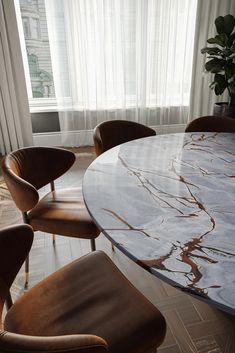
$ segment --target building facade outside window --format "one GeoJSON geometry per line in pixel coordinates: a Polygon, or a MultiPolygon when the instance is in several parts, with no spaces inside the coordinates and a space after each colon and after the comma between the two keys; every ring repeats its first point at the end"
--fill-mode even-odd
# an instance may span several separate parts
{"type": "MultiPolygon", "coordinates": [[[[106,109],[119,109],[124,106],[128,109],[133,109],[139,105],[148,109],[179,107],[188,107],[191,79],[192,47],[193,36],[194,10],[196,1],[159,1],[155,0],[143,1],[113,1],[103,2],[103,12],[96,5],[96,1],[78,1],[71,2],[78,12],[70,10],[70,1],[62,0],[47,1],[43,0],[18,0],[19,2],[28,62],[28,71],[31,83],[29,99],[30,107],[44,111],[49,107],[58,111],[62,106],[59,102],[66,103],[66,109],[80,111],[106,109]],[[51,42],[49,43],[48,27],[51,42]],[[54,6],[54,12],[49,10],[54,6]],[[51,57],[50,46],[52,51],[51,57]]],[[[167,118],[168,123],[172,120],[167,118]]]]}
{"type": "Polygon", "coordinates": [[[31,37],[30,33],[30,29],[29,18],[27,17],[22,17],[23,28],[25,37],[26,40],[30,38],[31,37]]]}
{"type": "Polygon", "coordinates": [[[25,40],[28,61],[31,84],[32,94],[33,99],[39,99],[44,98],[50,99],[55,97],[53,77],[50,51],[48,35],[44,0],[19,0],[23,28],[25,40]]]}

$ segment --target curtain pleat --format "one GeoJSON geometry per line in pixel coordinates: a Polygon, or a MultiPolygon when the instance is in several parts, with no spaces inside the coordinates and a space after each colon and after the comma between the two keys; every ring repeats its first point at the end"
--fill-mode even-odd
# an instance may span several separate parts
{"type": "Polygon", "coordinates": [[[88,130],[93,129],[97,123],[105,120],[120,119],[134,120],[151,126],[186,123],[188,116],[190,86],[192,67],[193,45],[197,0],[45,0],[54,80],[61,128],[64,138],[63,145],[70,145],[87,144],[86,138],[82,141],[71,140],[71,131],[88,130]]]}
{"type": "Polygon", "coordinates": [[[33,144],[32,137],[32,131],[25,81],[19,39],[18,35],[16,18],[14,5],[14,1],[0,0],[0,145],[1,153],[4,154],[16,149],[33,144]]]}

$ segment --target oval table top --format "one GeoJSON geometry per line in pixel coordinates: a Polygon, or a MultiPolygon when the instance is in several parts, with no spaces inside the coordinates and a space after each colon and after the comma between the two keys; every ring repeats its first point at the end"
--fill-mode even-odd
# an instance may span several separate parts
{"type": "Polygon", "coordinates": [[[93,161],[85,174],[83,184],[84,199],[90,214],[100,229],[120,250],[137,263],[161,279],[176,287],[180,288],[217,307],[235,315],[235,134],[223,133],[182,133],[149,137],[129,142],[116,147],[106,152],[93,161]]]}

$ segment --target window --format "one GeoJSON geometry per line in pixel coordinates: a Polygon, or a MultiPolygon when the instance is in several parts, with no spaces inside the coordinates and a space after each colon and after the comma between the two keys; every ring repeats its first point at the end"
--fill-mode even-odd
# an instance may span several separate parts
{"type": "Polygon", "coordinates": [[[31,85],[32,97],[30,100],[30,105],[36,104],[37,106],[41,101],[44,106],[49,104],[55,96],[50,51],[48,35],[44,0],[19,0],[24,37],[26,48],[31,85]]]}
{"type": "Polygon", "coordinates": [[[30,31],[30,27],[29,18],[27,17],[22,17],[23,28],[25,37],[26,40],[30,38],[31,36],[30,31]]]}
{"type": "Polygon", "coordinates": [[[57,98],[64,102],[72,103],[74,109],[97,109],[97,98],[101,100],[100,109],[118,109],[123,106],[133,108],[140,102],[148,108],[179,106],[188,106],[190,87],[195,16],[196,16],[196,0],[151,0],[141,1],[137,0],[101,1],[100,9],[97,1],[74,1],[56,0],[45,2],[45,0],[19,0],[26,45],[32,93],[31,106],[41,103],[43,106],[53,104],[55,96],[54,82],[56,84],[57,98]],[[51,22],[56,28],[57,37],[54,43],[49,43],[48,28],[53,33],[51,22]],[[51,53],[53,54],[53,70],[52,72],[51,53]],[[74,82],[68,81],[75,77],[79,78],[74,82]],[[139,69],[143,62],[144,69],[139,69]],[[103,86],[99,85],[104,78],[103,86]],[[54,12],[50,13],[50,5],[54,12]],[[57,56],[55,63],[55,52],[57,56]],[[85,98],[88,103],[84,103],[85,98]]]}
{"type": "Polygon", "coordinates": [[[40,39],[40,30],[39,19],[37,18],[31,18],[31,39],[40,39]]]}

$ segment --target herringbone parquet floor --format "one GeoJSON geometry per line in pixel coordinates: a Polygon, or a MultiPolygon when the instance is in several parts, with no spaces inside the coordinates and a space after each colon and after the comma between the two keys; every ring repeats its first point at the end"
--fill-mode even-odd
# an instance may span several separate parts
{"type": "MultiPolygon", "coordinates": [[[[168,327],[167,334],[164,342],[158,352],[161,353],[235,353],[235,318],[216,309],[168,285],[154,277],[132,262],[117,250],[113,253],[109,242],[102,234],[97,240],[97,248],[102,249],[107,253],[135,286],[151,301],[161,310],[166,319],[168,327]]],[[[89,241],[57,236],[55,248],[53,246],[51,236],[37,231],[30,255],[30,287],[49,274],[70,261],[90,251],[90,246],[89,241]]],[[[73,186],[81,184],[82,179],[85,169],[93,159],[94,155],[90,149],[87,149],[77,153],[77,160],[75,164],[68,173],[56,182],[57,187],[73,186]]],[[[21,223],[21,213],[16,209],[0,174],[0,228],[17,223],[21,223]]],[[[13,285],[12,290],[13,297],[16,298],[21,295],[24,289],[24,272],[22,268],[13,285]]]]}

